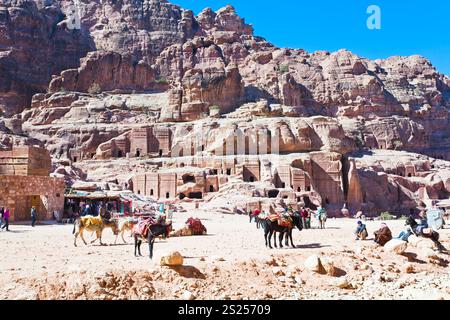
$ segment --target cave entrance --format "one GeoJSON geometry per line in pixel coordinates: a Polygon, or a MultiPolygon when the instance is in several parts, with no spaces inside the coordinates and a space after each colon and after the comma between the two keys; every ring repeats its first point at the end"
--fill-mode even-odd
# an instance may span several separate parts
{"type": "Polygon", "coordinates": [[[191,183],[195,183],[195,181],[196,181],[194,176],[190,175],[187,175],[183,176],[183,182],[184,184],[191,183]]]}
{"type": "Polygon", "coordinates": [[[185,199],[186,197],[186,195],[182,193],[180,193],[179,198],[181,200],[185,199]]]}
{"type": "Polygon", "coordinates": [[[192,199],[202,199],[203,197],[203,196],[202,192],[193,192],[189,193],[189,198],[192,199]]]}
{"type": "Polygon", "coordinates": [[[269,191],[268,192],[268,197],[271,198],[277,198],[277,197],[279,193],[279,191],[277,190],[271,190],[269,191]]]}
{"type": "Polygon", "coordinates": [[[209,193],[210,191],[211,193],[214,192],[214,186],[210,185],[209,189],[209,193]]]}

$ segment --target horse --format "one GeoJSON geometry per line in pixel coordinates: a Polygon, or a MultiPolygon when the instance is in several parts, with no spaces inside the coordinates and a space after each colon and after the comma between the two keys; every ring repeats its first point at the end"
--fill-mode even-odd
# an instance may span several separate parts
{"type": "MultiPolygon", "coordinates": [[[[303,228],[301,220],[301,217],[299,213],[295,213],[290,216],[292,220],[292,225],[288,226],[279,226],[279,220],[272,221],[269,219],[263,220],[262,225],[264,230],[265,244],[271,249],[273,249],[271,245],[271,239],[273,234],[277,232],[279,233],[279,240],[280,248],[283,248],[282,241],[284,237],[284,234],[287,234],[285,245],[288,246],[290,240],[292,247],[296,247],[293,243],[292,234],[292,230],[295,226],[301,231],[303,228]]],[[[274,243],[276,248],[276,238],[274,238],[274,243]]]]}
{"type": "Polygon", "coordinates": [[[164,238],[168,238],[172,229],[172,221],[167,225],[165,222],[153,224],[151,220],[147,221],[147,226],[144,230],[140,230],[137,225],[133,228],[134,242],[134,253],[135,257],[142,256],[140,248],[143,240],[146,239],[149,245],[149,256],[151,260],[153,257],[153,248],[154,242],[157,237],[163,236],[164,238]]]}
{"type": "Polygon", "coordinates": [[[446,250],[444,246],[439,242],[439,233],[431,229],[431,233],[424,233],[424,228],[417,228],[420,226],[415,219],[411,216],[405,221],[405,226],[410,226],[413,232],[416,236],[419,236],[431,239],[437,247],[440,252],[441,250],[441,252],[446,250]]]}
{"type": "Polygon", "coordinates": [[[86,246],[87,244],[84,238],[83,234],[85,230],[88,231],[95,232],[97,238],[92,241],[91,240],[91,244],[99,240],[101,245],[104,245],[101,238],[104,228],[111,228],[113,233],[117,237],[119,229],[116,220],[105,220],[100,217],[93,217],[87,216],[89,217],[81,217],[76,219],[74,223],[73,233],[74,235],[74,246],[77,246],[76,242],[78,235],[80,236],[86,246]]]}

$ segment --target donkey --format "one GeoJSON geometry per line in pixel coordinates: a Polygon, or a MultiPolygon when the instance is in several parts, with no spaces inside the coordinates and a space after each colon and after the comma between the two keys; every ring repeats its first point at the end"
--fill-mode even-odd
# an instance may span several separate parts
{"type": "Polygon", "coordinates": [[[117,243],[117,240],[120,233],[122,239],[125,244],[127,243],[124,237],[124,235],[126,231],[130,231],[132,237],[133,233],[133,229],[136,223],[133,220],[127,219],[123,220],[119,220],[118,225],[118,234],[116,235],[115,244],[117,243]]]}
{"type": "Polygon", "coordinates": [[[168,223],[161,223],[153,224],[149,221],[145,232],[140,231],[137,227],[137,224],[133,230],[134,238],[134,253],[135,257],[142,256],[141,252],[140,247],[144,239],[148,240],[149,248],[149,256],[151,260],[153,257],[153,250],[154,242],[156,238],[161,236],[165,238],[168,238],[172,229],[172,222],[168,223]]]}
{"type": "Polygon", "coordinates": [[[76,219],[74,223],[73,231],[74,237],[74,247],[78,246],[77,245],[76,241],[79,235],[83,241],[86,246],[87,244],[83,235],[84,231],[90,231],[96,233],[96,239],[90,242],[92,244],[98,240],[100,241],[100,245],[104,245],[101,238],[104,228],[111,228],[113,233],[117,237],[119,231],[118,226],[116,220],[106,220],[99,217],[82,217],[76,219]]]}
{"type": "MultiPolygon", "coordinates": [[[[300,215],[301,214],[295,213],[291,215],[291,217],[293,222],[293,226],[285,227],[279,225],[278,220],[274,221],[268,220],[270,219],[263,220],[262,224],[264,231],[265,243],[271,250],[272,248],[271,243],[272,235],[277,232],[279,233],[279,240],[280,248],[283,248],[282,240],[283,240],[285,234],[287,234],[285,246],[289,246],[289,239],[293,248],[294,246],[292,236],[292,231],[293,227],[297,227],[301,231],[303,228],[300,215]]],[[[274,238],[274,243],[276,248],[276,238],[274,238]]]]}
{"type": "Polygon", "coordinates": [[[327,213],[325,209],[323,208],[319,208],[316,215],[317,218],[319,223],[319,228],[322,229],[326,229],[325,224],[327,220],[327,213]]]}
{"type": "Polygon", "coordinates": [[[405,221],[405,226],[410,226],[413,232],[416,236],[419,236],[431,239],[437,247],[440,252],[445,251],[446,251],[446,249],[439,241],[439,233],[433,230],[429,233],[424,233],[424,228],[417,228],[420,226],[415,219],[411,216],[405,221]]]}

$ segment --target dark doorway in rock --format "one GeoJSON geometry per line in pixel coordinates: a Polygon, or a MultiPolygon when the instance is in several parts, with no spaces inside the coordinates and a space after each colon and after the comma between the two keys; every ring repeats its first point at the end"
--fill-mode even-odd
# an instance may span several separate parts
{"type": "Polygon", "coordinates": [[[217,169],[213,169],[212,171],[213,175],[217,175],[218,174],[218,170],[217,169]]]}
{"type": "Polygon", "coordinates": [[[309,186],[307,186],[306,189],[306,191],[310,192],[311,191],[311,187],[309,186]]]}
{"type": "Polygon", "coordinates": [[[271,198],[277,198],[277,197],[279,193],[279,191],[277,190],[271,190],[269,191],[268,192],[268,197],[271,198]]]}
{"type": "Polygon", "coordinates": [[[168,191],[166,194],[166,199],[169,199],[170,198],[170,194],[168,191]]]}
{"type": "Polygon", "coordinates": [[[154,195],[154,191],[152,188],[150,191],[150,196],[153,196],[154,195]]]}
{"type": "Polygon", "coordinates": [[[209,190],[209,192],[214,192],[214,186],[210,185],[209,190]]]}
{"type": "Polygon", "coordinates": [[[119,158],[123,157],[123,153],[122,150],[119,150],[117,154],[118,159],[119,158]]]}
{"type": "Polygon", "coordinates": [[[408,177],[412,177],[412,174],[410,173],[408,173],[408,177]]]}
{"type": "Polygon", "coordinates": [[[135,157],[136,156],[138,159],[141,155],[141,150],[140,149],[136,149],[135,157]]]}
{"type": "Polygon", "coordinates": [[[191,183],[189,182],[195,183],[195,177],[191,175],[184,175],[183,178],[183,182],[184,184],[191,183]]]}
{"type": "Polygon", "coordinates": [[[77,157],[73,157],[73,162],[77,162],[77,157]]]}
{"type": "Polygon", "coordinates": [[[140,195],[141,193],[140,189],[139,191],[138,189],[137,194],[140,195]]]}
{"type": "Polygon", "coordinates": [[[203,194],[201,193],[203,192],[193,192],[189,193],[189,198],[192,199],[202,199],[203,194]]]}
{"type": "Polygon", "coordinates": [[[308,196],[305,196],[304,199],[305,206],[306,208],[310,208],[312,210],[317,210],[317,206],[316,206],[313,204],[308,196]]]}
{"type": "Polygon", "coordinates": [[[159,151],[159,157],[162,157],[163,153],[163,151],[161,148],[159,151]]]}
{"type": "Polygon", "coordinates": [[[181,193],[180,192],[179,199],[182,200],[186,198],[185,194],[181,193]]]}
{"type": "Polygon", "coordinates": [[[301,188],[299,186],[297,189],[297,192],[301,192],[301,188]]]}
{"type": "Polygon", "coordinates": [[[286,188],[286,183],[282,182],[284,183],[281,183],[281,188],[286,188]]]}
{"type": "Polygon", "coordinates": [[[231,169],[227,169],[226,172],[226,173],[229,177],[231,174],[231,169]]]}
{"type": "Polygon", "coordinates": [[[249,179],[249,183],[250,181],[251,183],[255,182],[255,179],[252,175],[249,179]]]}

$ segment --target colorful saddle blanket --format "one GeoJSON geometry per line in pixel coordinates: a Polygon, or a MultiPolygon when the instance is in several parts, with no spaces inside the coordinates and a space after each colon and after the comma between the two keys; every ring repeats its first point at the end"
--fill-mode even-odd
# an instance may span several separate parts
{"type": "Polygon", "coordinates": [[[156,222],[153,219],[149,218],[148,219],[144,219],[139,221],[133,228],[133,233],[144,236],[145,237],[147,236],[148,232],[150,226],[156,222]]]}

